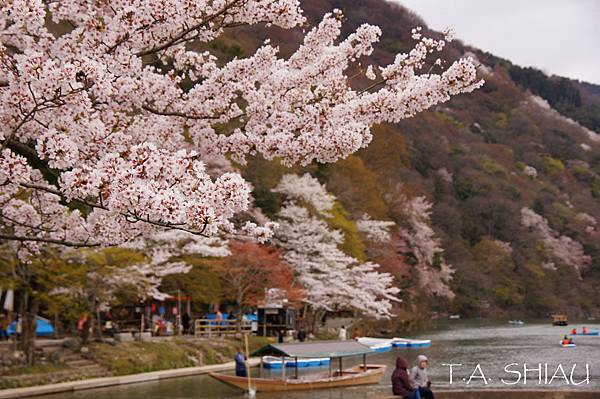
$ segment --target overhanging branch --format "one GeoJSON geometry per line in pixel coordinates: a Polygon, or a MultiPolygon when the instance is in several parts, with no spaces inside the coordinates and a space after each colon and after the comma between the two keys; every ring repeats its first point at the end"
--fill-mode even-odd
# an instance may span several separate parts
{"type": "Polygon", "coordinates": [[[98,243],[80,242],[75,242],[63,240],[49,238],[33,237],[27,237],[14,235],[0,234],[0,239],[15,241],[26,242],[39,242],[55,244],[65,246],[78,248],[83,247],[97,247],[102,245],[98,243]]]}

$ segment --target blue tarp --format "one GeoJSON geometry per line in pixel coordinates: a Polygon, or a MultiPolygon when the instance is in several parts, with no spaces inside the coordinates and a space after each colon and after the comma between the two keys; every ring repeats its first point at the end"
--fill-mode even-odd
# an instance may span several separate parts
{"type": "MultiPolygon", "coordinates": [[[[54,334],[54,329],[48,320],[38,316],[36,318],[36,336],[50,336],[54,334]]],[[[7,333],[10,337],[12,335],[16,332],[16,321],[9,324],[7,329],[7,333]]]]}
{"type": "MultiPolygon", "coordinates": [[[[244,314],[243,316],[243,320],[247,322],[258,321],[258,316],[254,314],[244,314]]],[[[226,326],[229,315],[228,313],[222,313],[222,320],[221,324],[226,326]]],[[[216,313],[208,313],[205,318],[209,320],[216,320],[216,313]]],[[[231,320],[236,320],[235,316],[233,316],[231,320]]],[[[215,325],[217,323],[210,323],[211,325],[215,325]]]]}

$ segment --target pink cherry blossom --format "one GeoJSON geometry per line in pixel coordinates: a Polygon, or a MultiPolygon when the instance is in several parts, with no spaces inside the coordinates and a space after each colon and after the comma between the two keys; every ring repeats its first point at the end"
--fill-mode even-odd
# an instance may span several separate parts
{"type": "Polygon", "coordinates": [[[0,215],[2,222],[1,238],[14,242],[25,258],[45,244],[75,247],[117,245],[170,230],[203,236],[222,234],[256,234],[262,241],[271,237],[270,227],[236,221],[235,216],[249,209],[250,187],[235,170],[210,176],[202,159],[221,156],[242,163],[248,154],[260,154],[267,159],[279,158],[286,164],[337,161],[368,145],[372,139],[370,128],[375,123],[398,121],[482,84],[470,59],[457,60],[439,75],[420,72],[428,55],[443,49],[445,42],[416,35],[417,43],[409,53],[398,55],[391,65],[366,70],[367,77],[374,80],[368,89],[353,89],[346,74],[349,67],[371,53],[381,34],[379,27],[363,24],[347,37],[340,37],[343,15],[337,10],[325,15],[322,21],[307,33],[301,46],[287,59],[279,57],[277,48],[266,42],[248,57],[222,62],[208,52],[190,52],[188,43],[210,43],[228,27],[262,23],[288,29],[306,23],[298,0],[114,0],[109,2],[10,0],[0,4],[0,114],[1,170],[0,215]],[[48,20],[63,27],[59,34],[48,20]]]}

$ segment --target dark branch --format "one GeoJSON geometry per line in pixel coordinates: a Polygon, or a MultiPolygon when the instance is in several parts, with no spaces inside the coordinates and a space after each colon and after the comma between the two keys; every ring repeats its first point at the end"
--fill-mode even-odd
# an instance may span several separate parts
{"type": "Polygon", "coordinates": [[[77,242],[73,242],[69,241],[56,239],[35,237],[25,237],[21,236],[0,234],[0,239],[16,241],[25,242],[31,242],[29,241],[37,242],[41,242],[60,245],[79,248],[82,247],[97,247],[101,245],[99,243],[77,242]]]}
{"type": "Polygon", "coordinates": [[[205,116],[189,115],[184,113],[173,111],[160,111],[151,107],[147,105],[142,105],[142,109],[154,114],[164,116],[174,116],[189,119],[199,120],[214,119],[218,119],[218,117],[212,116],[205,116]]]}

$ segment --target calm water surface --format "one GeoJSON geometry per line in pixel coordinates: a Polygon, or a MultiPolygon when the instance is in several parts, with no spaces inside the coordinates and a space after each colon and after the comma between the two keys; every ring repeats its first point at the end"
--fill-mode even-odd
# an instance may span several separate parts
{"type": "MultiPolygon", "coordinates": [[[[513,326],[485,321],[451,321],[441,329],[420,334],[413,337],[432,339],[432,346],[428,348],[405,349],[395,348],[390,352],[369,356],[369,362],[389,365],[387,373],[379,385],[293,393],[258,393],[257,397],[267,399],[276,398],[299,399],[317,398],[332,399],[365,399],[384,394],[391,394],[390,378],[397,355],[407,356],[412,366],[417,355],[423,354],[430,358],[429,374],[434,383],[434,389],[457,389],[504,388],[600,390],[600,337],[575,337],[576,348],[561,348],[558,344],[563,335],[573,327],[553,327],[547,324],[527,324],[523,326],[513,326]],[[589,365],[589,383],[576,386],[566,383],[559,370],[556,378],[550,382],[560,363],[569,379],[575,364],[572,378],[577,383],[586,378],[585,364],[589,365]],[[538,371],[528,371],[526,385],[522,378],[524,365],[529,369],[537,368],[542,363],[542,381],[540,385],[538,371]],[[505,372],[505,366],[515,363],[510,369],[521,373],[520,382],[512,386],[501,382],[514,383],[519,375],[505,372]],[[444,363],[459,363],[463,366],[454,366],[453,383],[449,384],[449,368],[444,363]],[[547,384],[544,373],[546,363],[548,368],[547,384]],[[468,384],[470,375],[475,375],[468,384]],[[477,363],[481,367],[476,370],[477,363]]],[[[206,376],[197,376],[121,387],[100,389],[69,394],[53,395],[45,398],[94,399],[179,399],[202,398],[245,398],[244,394],[206,376]]],[[[344,360],[344,367],[360,363],[360,358],[344,360]]],[[[320,370],[312,368],[301,370],[301,374],[320,370]]],[[[591,329],[600,330],[600,325],[586,324],[591,329]]],[[[293,373],[293,369],[288,368],[287,373],[293,373]]],[[[271,375],[277,376],[281,373],[277,371],[271,375]]]]}

